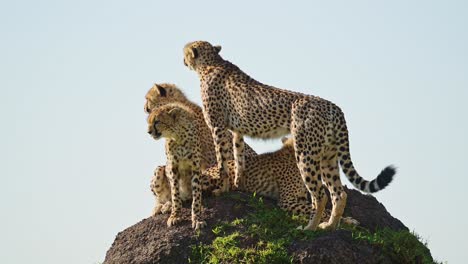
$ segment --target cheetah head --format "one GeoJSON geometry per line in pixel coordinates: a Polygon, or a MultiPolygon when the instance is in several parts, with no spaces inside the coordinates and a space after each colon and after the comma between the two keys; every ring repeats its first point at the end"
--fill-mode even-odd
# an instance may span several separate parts
{"type": "Polygon", "coordinates": [[[219,54],[221,50],[221,46],[212,46],[209,42],[203,41],[194,41],[196,42],[191,42],[185,45],[184,50],[184,65],[190,69],[196,71],[200,67],[212,65],[221,60],[223,60],[219,54]]]}
{"type": "Polygon", "coordinates": [[[147,93],[145,97],[146,101],[145,102],[144,109],[146,113],[150,114],[153,109],[160,106],[175,102],[183,102],[187,100],[185,96],[181,90],[175,85],[166,83],[158,84],[155,83],[152,87],[147,93]]]}
{"type": "Polygon", "coordinates": [[[147,132],[156,140],[160,139],[162,137],[177,140],[179,139],[182,132],[185,128],[185,124],[189,123],[187,116],[188,115],[187,110],[182,108],[179,104],[168,104],[152,110],[148,118],[148,128],[147,132]]]}

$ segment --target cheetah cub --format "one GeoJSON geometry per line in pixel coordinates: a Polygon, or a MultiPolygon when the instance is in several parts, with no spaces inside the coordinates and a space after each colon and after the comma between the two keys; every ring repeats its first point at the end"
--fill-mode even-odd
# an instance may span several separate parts
{"type": "Polygon", "coordinates": [[[201,147],[201,135],[198,123],[195,121],[196,117],[191,109],[181,104],[168,104],[152,111],[148,118],[148,133],[156,140],[164,137],[166,140],[166,154],[167,158],[166,171],[170,183],[171,205],[171,213],[167,223],[168,227],[175,225],[181,220],[179,216],[182,205],[183,196],[191,194],[192,200],[192,228],[199,229],[203,227],[207,224],[200,219],[202,194],[201,196],[200,176],[201,168],[207,166],[203,163],[201,147]]]}
{"type": "Polygon", "coordinates": [[[213,132],[218,165],[223,178],[227,178],[228,168],[226,130],[233,131],[233,140],[235,164],[235,185],[243,186],[246,180],[244,174],[245,163],[243,150],[244,146],[243,135],[264,139],[280,137],[291,133],[294,143],[294,154],[302,179],[313,199],[316,210],[305,229],[316,230],[319,224],[322,213],[328,200],[322,181],[329,191],[332,202],[332,214],[329,222],[320,224],[321,229],[335,229],[342,216],[346,203],[347,196],[340,181],[339,166],[354,186],[364,192],[376,192],[387,186],[392,180],[396,170],[390,166],[386,168],[372,181],[365,181],[356,171],[350,157],[348,133],[344,114],[340,108],[333,103],[321,98],[281,89],[261,83],[245,73],[238,66],[220,57],[221,46],[214,46],[205,41],[196,41],[187,44],[184,48],[184,64],[199,75],[205,120],[213,132]]]}

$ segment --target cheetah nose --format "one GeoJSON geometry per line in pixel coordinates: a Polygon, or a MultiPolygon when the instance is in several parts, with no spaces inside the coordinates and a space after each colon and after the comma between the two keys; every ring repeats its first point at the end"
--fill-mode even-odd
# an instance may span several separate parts
{"type": "Polygon", "coordinates": [[[151,135],[153,133],[151,132],[153,131],[149,130],[146,132],[151,135]]]}
{"type": "Polygon", "coordinates": [[[185,60],[185,57],[183,60],[184,65],[187,67],[188,66],[185,60]]]}

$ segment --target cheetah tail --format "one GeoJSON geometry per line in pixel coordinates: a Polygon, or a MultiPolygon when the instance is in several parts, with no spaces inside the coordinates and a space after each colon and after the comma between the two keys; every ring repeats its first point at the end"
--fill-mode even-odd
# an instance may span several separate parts
{"type": "MultiPolygon", "coordinates": [[[[392,165],[385,167],[375,179],[371,181],[367,181],[360,176],[355,169],[350,157],[349,151],[341,152],[339,156],[339,162],[342,169],[344,173],[351,183],[358,189],[366,193],[373,193],[381,190],[388,186],[396,173],[396,168],[392,165]]],[[[345,149],[349,150],[349,147],[345,148],[345,149]]]]}

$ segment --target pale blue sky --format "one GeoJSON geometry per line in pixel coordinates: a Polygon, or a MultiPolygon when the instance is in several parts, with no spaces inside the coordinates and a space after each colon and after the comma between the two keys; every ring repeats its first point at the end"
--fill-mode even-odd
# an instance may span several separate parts
{"type": "MultiPolygon", "coordinates": [[[[465,1],[308,1],[294,4],[276,1],[185,1],[87,1],[4,1],[0,3],[0,115],[2,122],[0,141],[0,175],[3,187],[0,196],[0,263],[93,263],[102,261],[116,234],[150,214],[153,203],[149,182],[154,166],[164,163],[163,141],[156,142],[147,135],[143,109],[144,95],[154,82],[173,82],[180,86],[193,101],[200,102],[199,83],[196,74],[183,66],[182,48],[189,41],[206,40],[223,46],[222,55],[262,82],[284,88],[327,98],[340,106],[346,114],[350,136],[353,161],[361,175],[371,180],[387,164],[396,164],[400,170],[390,188],[375,195],[392,214],[429,241],[429,246],[437,259],[460,263],[467,260],[465,223],[467,218],[466,171],[468,92],[468,6],[465,1]]],[[[258,152],[272,151],[279,146],[279,141],[249,141],[258,152]]]]}

